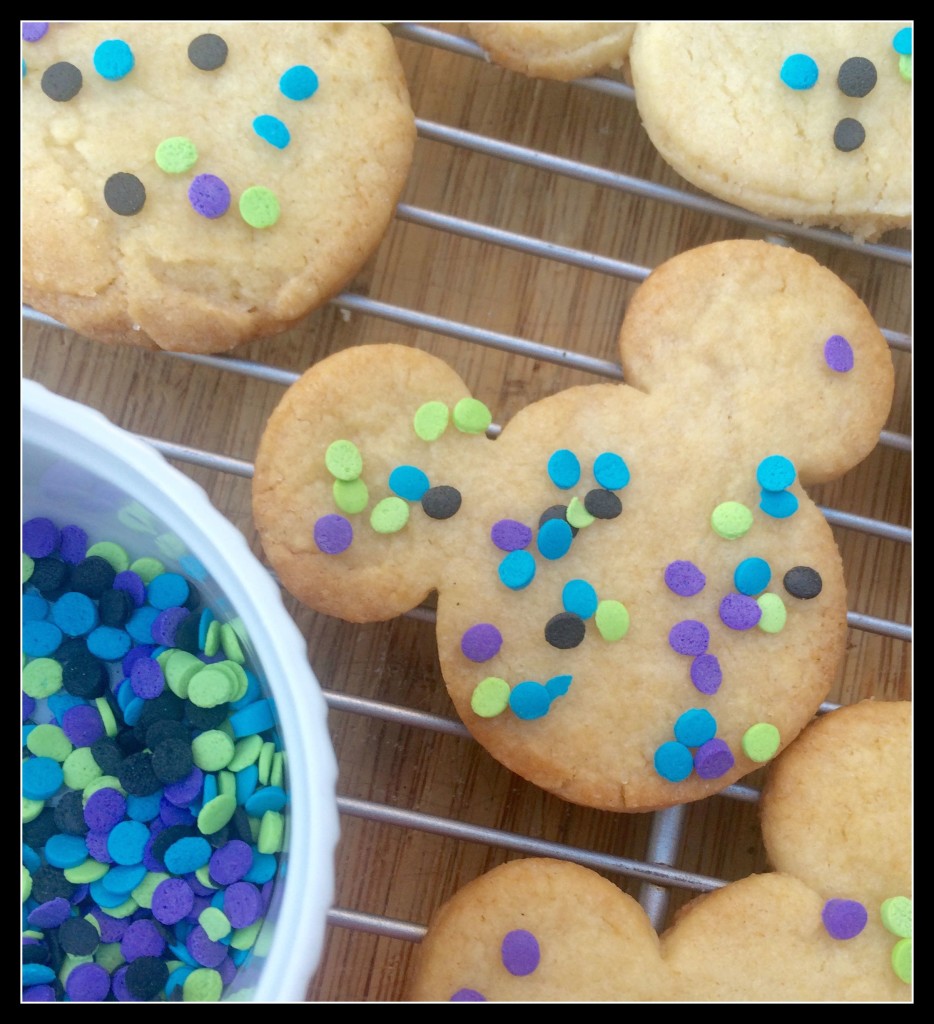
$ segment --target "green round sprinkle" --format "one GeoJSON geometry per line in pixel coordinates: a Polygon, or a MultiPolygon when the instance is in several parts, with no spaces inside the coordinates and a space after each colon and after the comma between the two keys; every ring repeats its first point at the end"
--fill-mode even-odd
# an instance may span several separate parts
{"type": "Polygon", "coordinates": [[[79,747],[68,756],[62,765],[63,779],[65,786],[73,790],[84,791],[95,779],[103,775],[102,770],[92,755],[90,747],[79,747]]]}
{"type": "Polygon", "coordinates": [[[122,524],[137,532],[155,534],[158,525],[153,514],[146,509],[138,501],[131,501],[117,511],[117,518],[122,524]]]}
{"type": "Polygon", "coordinates": [[[217,773],[218,795],[235,795],[236,791],[236,781],[234,773],[228,764],[228,768],[217,773]]]}
{"type": "Polygon", "coordinates": [[[72,971],[80,965],[93,962],[93,954],[84,955],[66,954],[63,959],[58,972],[58,980],[64,985],[72,971]]]}
{"type": "Polygon", "coordinates": [[[122,572],[128,569],[130,563],[128,554],[124,548],[114,542],[102,541],[92,545],[87,549],[86,556],[99,556],[108,562],[117,573],[122,572]]]}
{"type": "Polygon", "coordinates": [[[161,554],[166,558],[178,560],[187,554],[187,549],[183,541],[177,536],[171,533],[165,533],[155,537],[155,543],[161,554]]]}
{"type": "Polygon", "coordinates": [[[258,852],[266,854],[274,854],[281,851],[284,832],[284,817],[280,812],[271,810],[264,813],[261,820],[257,845],[258,852]]]}
{"type": "Polygon", "coordinates": [[[60,726],[47,723],[38,725],[30,731],[26,744],[29,751],[35,755],[48,757],[62,764],[74,748],[72,743],[65,734],[60,726]]]}
{"type": "Polygon", "coordinates": [[[221,623],[220,634],[220,639],[221,647],[227,659],[231,662],[238,664],[243,664],[246,660],[236,632],[233,626],[229,622],[221,623]]]}
{"type": "Polygon", "coordinates": [[[25,903],[30,897],[32,889],[32,877],[25,865],[21,865],[22,873],[22,902],[25,903]]]}
{"type": "Polygon", "coordinates": [[[218,889],[219,887],[210,877],[210,864],[205,864],[195,870],[195,875],[202,885],[210,889],[218,889]]]}
{"type": "Polygon", "coordinates": [[[221,626],[218,620],[213,620],[209,625],[206,635],[204,647],[204,652],[208,657],[212,657],[217,654],[221,644],[221,626]]]}
{"type": "Polygon", "coordinates": [[[757,626],[763,631],[770,634],[778,633],[784,628],[787,617],[787,610],[780,596],[774,593],[763,593],[756,600],[761,610],[761,616],[757,626]]]}
{"type": "Polygon", "coordinates": [[[229,771],[236,773],[256,762],[264,742],[260,734],[253,734],[236,741],[234,756],[228,766],[229,771]]]}
{"type": "MultiPolygon", "coordinates": [[[[111,974],[126,961],[119,942],[100,944],[93,955],[94,962],[103,967],[111,974]]],[[[89,915],[87,915],[92,924],[96,924],[95,919],[89,915]]]]}
{"type": "Polygon", "coordinates": [[[201,926],[211,941],[217,942],[226,937],[232,930],[229,920],[219,908],[212,906],[207,906],[198,917],[198,922],[201,926]]]}
{"type": "Polygon", "coordinates": [[[224,827],[232,818],[237,806],[236,796],[229,794],[220,794],[204,804],[197,816],[197,827],[203,835],[211,835],[224,827]]]}
{"type": "Polygon", "coordinates": [[[880,910],[883,925],[891,933],[902,938],[910,938],[912,934],[912,900],[902,895],[886,899],[882,904],[880,910]]]}
{"type": "Polygon", "coordinates": [[[31,556],[24,553],[22,555],[22,582],[25,583],[31,578],[34,570],[34,561],[31,556]]]}
{"type": "Polygon", "coordinates": [[[471,697],[471,708],[479,717],[488,718],[497,716],[507,708],[509,703],[510,687],[504,679],[496,677],[487,677],[476,686],[471,697]]]}
{"type": "Polygon", "coordinates": [[[268,785],[273,756],[275,752],[275,744],[271,741],[264,741],[258,760],[258,782],[264,785],[268,785]]]}
{"type": "Polygon", "coordinates": [[[356,480],[361,474],[363,467],[363,461],[361,453],[355,444],[349,440],[342,439],[332,442],[328,447],[325,454],[325,465],[328,470],[337,480],[348,481],[356,480]]]}
{"type": "Polygon", "coordinates": [[[37,700],[47,697],[59,691],[62,687],[63,671],[60,663],[50,658],[36,658],[23,668],[21,680],[22,691],[37,700]]]}
{"type": "Polygon", "coordinates": [[[234,930],[228,945],[235,949],[242,950],[251,949],[254,945],[264,920],[260,919],[243,928],[234,930]]]}
{"type": "Polygon", "coordinates": [[[377,533],[386,534],[397,532],[405,526],[409,517],[409,507],[404,499],[394,496],[389,496],[378,502],[371,513],[370,522],[372,527],[377,533]]]}
{"type": "Polygon", "coordinates": [[[198,153],[195,144],[188,138],[180,136],[165,139],[158,146],[155,153],[155,160],[160,169],[171,174],[183,173],[191,169],[198,159],[198,153]]]}
{"type": "Polygon", "coordinates": [[[595,517],[587,510],[584,504],[579,498],[575,496],[570,500],[565,517],[569,525],[579,529],[590,525],[595,521],[595,517]]]}
{"type": "Polygon", "coordinates": [[[64,869],[63,873],[66,880],[76,885],[87,884],[98,880],[108,873],[111,865],[89,858],[74,867],[64,869]]]}
{"type": "Polygon", "coordinates": [[[753,514],[748,507],[738,502],[728,501],[717,506],[712,513],[711,520],[712,527],[717,534],[726,539],[737,539],[745,535],[753,524],[753,514]]]}
{"type": "Polygon", "coordinates": [[[107,737],[113,738],[117,735],[119,728],[113,710],[104,697],[99,697],[94,699],[94,703],[101,717],[107,737]]]}
{"type": "Polygon", "coordinates": [[[254,186],[247,189],[240,197],[239,206],[241,215],[245,222],[252,227],[260,229],[272,226],[278,221],[280,214],[280,208],[279,203],[274,193],[268,189],[261,186],[254,186]]]}
{"type": "Polygon", "coordinates": [[[108,907],[106,913],[110,916],[119,919],[131,916],[140,908],[135,899],[128,897],[125,901],[116,907],[108,907]]]}
{"type": "Polygon", "coordinates": [[[447,405],[439,401],[430,401],[425,403],[416,411],[413,424],[416,435],[426,441],[434,441],[441,437],[448,425],[450,413],[447,405]]]}
{"type": "Polygon", "coordinates": [[[333,495],[336,506],[342,511],[349,514],[359,513],[365,509],[369,500],[368,488],[361,478],[347,481],[336,479],[333,485],[333,495]]]}
{"type": "Polygon", "coordinates": [[[911,82],[912,78],[912,55],[908,54],[904,54],[899,57],[898,69],[901,76],[906,81],[911,82]]]}
{"type": "MultiPolygon", "coordinates": [[[[118,778],[114,776],[98,773],[82,790],[82,797],[85,804],[94,793],[105,788],[111,788],[119,791],[124,797],[127,795],[118,778]]],[[[89,748],[78,748],[81,749],[91,749],[89,748]]]]}
{"type": "Polygon", "coordinates": [[[487,407],[481,402],[474,398],[468,397],[460,400],[455,406],[453,412],[453,420],[457,429],[465,433],[476,434],[484,433],[492,422],[492,415],[487,407]]]}
{"type": "Polygon", "coordinates": [[[161,883],[172,876],[164,872],[148,871],[130,894],[140,907],[151,910],[152,902],[152,897],[155,890],[161,883]]]}
{"type": "Polygon", "coordinates": [[[597,607],[594,620],[598,630],[603,638],[610,642],[614,642],[625,636],[629,630],[630,618],[628,611],[622,603],[614,600],[601,600],[597,607]]]}
{"type": "Polygon", "coordinates": [[[130,564],[129,569],[139,575],[146,586],[157,576],[163,574],[166,570],[165,565],[159,560],[153,557],[140,557],[130,564]]]}
{"type": "Polygon", "coordinates": [[[277,751],[273,756],[270,772],[270,780],[269,785],[284,788],[284,756],[281,751],[277,751]]]}
{"type": "Polygon", "coordinates": [[[220,974],[212,968],[196,968],[188,974],[182,985],[183,1001],[207,1001],[214,1002],[219,1001],[223,987],[223,981],[220,974]]]}
{"type": "Polygon", "coordinates": [[[23,822],[29,822],[34,820],[41,812],[45,805],[45,801],[22,797],[22,810],[21,817],[23,822]]]}
{"type": "Polygon", "coordinates": [[[226,669],[235,681],[236,685],[232,701],[238,701],[245,695],[249,686],[249,680],[241,664],[233,660],[228,660],[221,663],[226,669]]]}
{"type": "Polygon", "coordinates": [[[775,756],[780,744],[780,737],[779,730],[773,724],[761,722],[752,726],[744,733],[741,743],[743,753],[751,760],[757,763],[761,763],[769,760],[775,756]]]}
{"type": "Polygon", "coordinates": [[[233,740],[225,733],[218,729],[213,729],[202,732],[192,740],[192,755],[195,764],[204,771],[213,772],[226,768],[233,756],[234,750],[233,740]]]}
{"type": "Polygon", "coordinates": [[[892,966],[897,977],[907,984],[911,984],[912,972],[912,938],[901,938],[893,948],[891,958],[892,966]]]}
{"type": "Polygon", "coordinates": [[[167,652],[168,656],[162,666],[167,685],[172,692],[181,699],[188,699],[190,686],[194,678],[202,672],[206,672],[212,669],[216,671],[216,666],[211,666],[207,668],[199,658],[189,652],[178,649],[167,652]]]}

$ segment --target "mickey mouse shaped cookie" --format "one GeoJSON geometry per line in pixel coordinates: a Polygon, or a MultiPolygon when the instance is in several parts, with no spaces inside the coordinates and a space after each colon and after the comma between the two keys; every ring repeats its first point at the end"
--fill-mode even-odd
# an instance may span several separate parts
{"type": "Polygon", "coordinates": [[[457,712],[478,741],[506,767],[565,800],[608,810],[644,811],[707,797],[767,762],[796,736],[827,696],[844,651],[847,589],[830,526],[803,487],[841,475],[874,448],[890,407],[894,373],[887,343],[866,308],[847,285],[807,255],[762,241],[725,241],[689,251],[658,267],[634,295],[621,330],[620,347],[625,382],[577,386],[527,406],[491,441],[491,413],[444,362],[419,350],[392,344],[347,349],[316,364],[288,389],[267,423],[255,461],[252,509],[263,547],[283,586],[313,609],[356,622],[386,620],[413,608],[436,590],[439,666],[457,712]]]}
{"type": "Polygon", "coordinates": [[[639,904],[598,873],[569,862],[537,858],[509,861],[466,885],[435,913],[419,951],[410,986],[411,999],[437,1001],[860,1001],[886,1002],[911,1000],[912,930],[911,875],[911,702],[864,702],[831,712],[813,722],[770,768],[761,803],[763,837],[774,872],[749,876],[694,899],[677,913],[672,924],[659,938],[639,904]]]}
{"type": "Polygon", "coordinates": [[[821,22],[646,22],[638,24],[629,56],[636,101],[646,132],[664,159],[685,179],[715,196],[766,217],[786,219],[802,224],[837,227],[863,240],[910,223],[912,187],[912,26],[904,22],[821,22]]]}
{"type": "Polygon", "coordinates": [[[22,137],[23,301],[99,342],[190,352],[217,352],[289,329],[341,289],[374,251],[389,224],[409,169],[415,141],[414,116],[393,39],[381,23],[275,22],[23,23],[22,137]]]}

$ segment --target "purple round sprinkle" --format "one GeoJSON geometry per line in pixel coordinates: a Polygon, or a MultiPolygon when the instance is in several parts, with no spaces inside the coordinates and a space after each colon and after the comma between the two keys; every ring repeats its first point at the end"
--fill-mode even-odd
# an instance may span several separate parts
{"type": "Polygon", "coordinates": [[[532,542],[532,531],[530,527],[518,521],[510,519],[503,519],[495,523],[491,529],[491,539],[496,547],[505,552],[524,549],[532,542]]]}
{"type": "Polygon", "coordinates": [[[130,675],[130,681],[133,692],[139,697],[148,700],[158,697],[163,691],[165,687],[165,679],[160,663],[151,658],[138,658],[132,665],[130,675]]]}
{"type": "Polygon", "coordinates": [[[124,819],[126,812],[126,799],[116,788],[104,787],[91,794],[84,807],[84,818],[87,825],[92,831],[105,833],[111,830],[124,819]]]}
{"type": "Polygon", "coordinates": [[[183,878],[171,877],[159,883],[153,892],[151,907],[154,918],[164,925],[173,925],[185,918],[191,911],[194,901],[194,895],[189,885],[183,878]]]}
{"type": "Polygon", "coordinates": [[[39,984],[41,985],[33,985],[23,989],[21,997],[22,1001],[33,1001],[37,1002],[44,1001],[57,1001],[55,990],[51,985],[39,984]]]}
{"type": "Polygon", "coordinates": [[[175,646],[175,638],[177,629],[191,613],[188,608],[173,606],[159,612],[151,626],[152,637],[157,644],[169,647],[175,646]]]}
{"type": "Polygon", "coordinates": [[[694,766],[699,777],[706,779],[718,779],[734,766],[734,758],[726,742],[719,738],[715,737],[698,747],[694,755],[694,766]]]}
{"type": "Polygon", "coordinates": [[[204,778],[203,771],[195,765],[187,777],[179,782],[164,786],[163,794],[170,803],[179,807],[185,807],[200,795],[204,778]]]}
{"type": "Polygon", "coordinates": [[[22,524],[22,552],[35,559],[45,557],[57,551],[60,544],[60,532],[56,526],[51,520],[41,517],[36,517],[22,524]]]}
{"type": "Polygon", "coordinates": [[[144,582],[138,574],[131,570],[125,570],[116,574],[113,584],[113,589],[126,591],[131,598],[135,607],[142,607],[146,598],[146,587],[144,582]]]}
{"type": "Polygon", "coordinates": [[[186,947],[191,956],[202,966],[214,968],[222,962],[227,954],[227,946],[219,941],[215,942],[210,939],[201,925],[197,924],[192,929],[186,941],[186,947]]]}
{"type": "Polygon", "coordinates": [[[97,963],[82,963],[73,968],[68,975],[65,984],[65,990],[70,1000],[74,1002],[103,1001],[110,991],[111,979],[107,970],[97,963]]]}
{"type": "Polygon", "coordinates": [[[144,1001],[133,994],[130,990],[126,983],[126,976],[128,968],[128,964],[122,964],[114,973],[112,977],[112,985],[113,991],[116,1001],[122,1002],[133,1001],[144,1001]]]}
{"type": "Polygon", "coordinates": [[[666,567],[664,579],[669,589],[680,596],[692,596],[700,592],[706,584],[705,574],[691,562],[684,560],[679,560],[671,563],[666,567]]]}
{"type": "Polygon", "coordinates": [[[751,628],[759,622],[762,613],[760,607],[754,598],[743,594],[729,593],[721,601],[719,612],[722,622],[730,628],[736,630],[743,630],[751,628]]]}
{"type": "Polygon", "coordinates": [[[130,924],[120,942],[120,950],[124,958],[129,962],[143,956],[159,956],[163,953],[165,946],[165,941],[162,934],[156,924],[146,918],[134,921],[130,924]]]}
{"type": "Polygon", "coordinates": [[[194,210],[199,214],[209,219],[215,219],[226,213],[230,205],[231,197],[229,188],[221,178],[210,174],[200,174],[193,179],[188,192],[189,200],[194,210]]]}
{"type": "Polygon", "coordinates": [[[241,840],[234,839],[229,841],[213,853],[209,862],[209,873],[212,880],[222,885],[229,885],[240,880],[249,870],[252,865],[253,855],[251,847],[241,840]]]}
{"type": "Polygon", "coordinates": [[[669,642],[672,648],[678,653],[688,655],[700,655],[706,652],[709,642],[709,631],[704,624],[696,620],[683,620],[670,629],[669,642]]]}
{"type": "Polygon", "coordinates": [[[63,560],[67,563],[73,565],[79,564],[86,556],[88,544],[88,535],[80,526],[70,524],[62,527],[59,552],[63,560]]]}
{"type": "Polygon", "coordinates": [[[540,956],[539,945],[534,935],[526,930],[519,929],[508,932],[503,940],[501,952],[503,965],[512,974],[518,976],[525,976],[532,973],[539,966],[540,956]]]}
{"type": "Polygon", "coordinates": [[[824,357],[827,364],[834,371],[843,373],[852,370],[854,363],[854,355],[851,345],[843,336],[834,334],[828,338],[824,347],[824,357]]]}
{"type": "Polygon", "coordinates": [[[108,944],[119,942],[131,922],[128,918],[114,918],[99,908],[95,907],[90,912],[100,927],[101,943],[108,944]]]}
{"type": "Polygon", "coordinates": [[[253,883],[240,881],[228,886],[224,894],[223,911],[233,928],[247,927],[258,919],[262,913],[262,897],[258,888],[253,883]]]}
{"type": "Polygon", "coordinates": [[[48,30],[49,26],[49,22],[24,22],[22,26],[22,37],[25,42],[35,42],[44,37],[48,30]]]}
{"type": "Polygon", "coordinates": [[[822,920],[829,935],[834,939],[843,940],[852,938],[861,933],[868,921],[868,914],[866,908],[859,901],[844,899],[830,899],[825,904],[822,910],[822,920]]]}
{"type": "Polygon", "coordinates": [[[32,715],[36,706],[36,700],[24,692],[22,695],[23,722],[26,722],[32,715]]]}
{"type": "Polygon", "coordinates": [[[49,929],[56,928],[71,916],[71,904],[69,900],[59,896],[41,903],[28,914],[28,923],[33,927],[39,929],[49,929]]]}
{"type": "Polygon", "coordinates": [[[220,964],[214,968],[220,974],[223,985],[228,985],[233,981],[236,976],[237,971],[237,967],[228,954],[220,964]]]}
{"type": "Polygon", "coordinates": [[[488,1001],[482,994],[475,990],[467,988],[463,988],[455,992],[452,996],[449,1001],[453,1001],[457,1002],[464,1001],[473,1002],[488,1001]]]}
{"type": "Polygon", "coordinates": [[[463,654],[472,661],[482,663],[494,657],[499,651],[503,641],[502,635],[495,626],[485,623],[481,623],[469,628],[462,636],[461,647],[463,654]]]}
{"type": "Polygon", "coordinates": [[[61,726],[65,734],[75,747],[86,747],[105,737],[105,727],[99,711],[94,705],[80,704],[67,709],[62,717],[61,726]]]}
{"type": "Polygon", "coordinates": [[[709,654],[701,654],[694,658],[691,665],[690,674],[692,683],[699,692],[709,695],[716,693],[722,682],[722,669],[716,656],[709,654]]]}
{"type": "MultiPolygon", "coordinates": [[[[100,863],[113,864],[114,861],[107,848],[107,842],[109,835],[109,831],[99,831],[91,830],[85,834],[85,843],[88,850],[89,856],[100,863]]],[[[160,866],[155,870],[161,870],[160,866]]]]}
{"type": "Polygon", "coordinates": [[[318,519],[314,526],[313,535],[317,547],[325,554],[338,554],[349,548],[353,538],[353,529],[351,523],[345,518],[337,514],[328,514],[318,519]]]}

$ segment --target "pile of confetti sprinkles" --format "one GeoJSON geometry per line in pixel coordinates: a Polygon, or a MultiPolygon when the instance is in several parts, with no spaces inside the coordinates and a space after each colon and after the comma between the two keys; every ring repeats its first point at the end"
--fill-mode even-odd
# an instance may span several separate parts
{"type": "MultiPolygon", "coordinates": [[[[231,204],[231,188],[222,177],[210,172],[200,172],[191,177],[187,195],[192,209],[207,220],[214,220],[226,214],[231,204]]],[[[144,182],[134,173],[119,171],[110,175],[102,185],[102,194],[109,209],[119,216],[134,216],[141,212],[146,202],[147,194],[144,182]]],[[[94,72],[108,82],[119,83],[131,75],[136,63],[132,48],[124,39],[102,40],[93,53],[91,64],[94,72]]],[[[278,222],[281,212],[280,201],[273,191],[262,185],[251,185],[242,191],[237,202],[242,220],[255,229],[270,228],[278,222]]],[[[219,73],[228,59],[228,44],[222,37],[211,32],[192,38],[186,53],[180,54],[180,74],[186,64],[200,73],[219,73]]],[[[44,68],[41,77],[41,89],[51,102],[64,103],[77,99],[83,86],[85,72],[71,62],[59,61],[44,68]]],[[[183,175],[192,171],[199,159],[196,141],[182,135],[167,136],[156,148],[154,158],[159,169],[168,175],[183,175]]],[[[295,65],[281,71],[277,90],[286,99],[298,103],[311,99],[318,90],[318,76],[308,65],[295,65]]],[[[278,150],[285,150],[291,142],[291,131],[283,120],[269,113],[257,112],[249,126],[255,135],[278,150]]],[[[49,33],[48,22],[23,22],[22,39],[27,44],[39,44],[49,33]]],[[[30,65],[23,57],[21,74],[26,77],[30,65]]]]}
{"type": "Polygon", "coordinates": [[[252,955],[280,867],[287,801],[284,757],[276,728],[274,707],[248,663],[234,628],[203,606],[195,584],[151,557],[133,558],[122,546],[108,541],[91,542],[82,528],[38,516],[23,523],[22,670],[23,712],[22,814],[22,999],[28,1001],[216,1001],[252,955]]]}

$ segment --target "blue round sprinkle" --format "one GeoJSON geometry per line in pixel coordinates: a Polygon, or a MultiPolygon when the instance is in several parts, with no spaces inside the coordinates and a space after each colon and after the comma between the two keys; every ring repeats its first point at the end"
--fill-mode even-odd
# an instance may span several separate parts
{"type": "Polygon", "coordinates": [[[163,792],[161,788],[150,794],[142,796],[128,793],[126,800],[126,815],[133,820],[141,822],[148,822],[154,820],[160,811],[163,792]]]}
{"type": "Polygon", "coordinates": [[[738,564],[734,572],[734,583],[738,592],[744,595],[752,596],[760,593],[766,589],[771,579],[771,570],[769,564],[763,558],[751,557],[745,559],[738,564]]]}
{"type": "Polygon", "coordinates": [[[100,880],[103,888],[108,892],[125,898],[140,883],[147,873],[148,869],[143,863],[131,865],[117,865],[111,866],[107,873],[100,880]]]}
{"type": "Polygon", "coordinates": [[[912,55],[912,27],[901,28],[894,36],[892,45],[896,52],[902,55],[912,55]]]}
{"type": "Polygon", "coordinates": [[[274,855],[261,853],[253,846],[253,860],[250,868],[244,876],[242,880],[262,885],[274,877],[277,869],[277,860],[274,855]]]}
{"type": "Polygon", "coordinates": [[[99,624],[99,616],[96,604],[91,598],[81,592],[70,592],[61,596],[52,606],[52,619],[63,633],[71,637],[84,636],[99,624]]]}
{"type": "Polygon", "coordinates": [[[551,678],[545,683],[545,687],[549,695],[552,700],[566,694],[572,682],[572,675],[560,675],[551,678]]]}
{"type": "Polygon", "coordinates": [[[159,614],[160,609],[147,604],[134,610],[126,624],[126,631],[138,644],[153,644],[152,626],[159,614]]]}
{"type": "Polygon", "coordinates": [[[590,618],[596,611],[599,603],[597,592],[591,584],[582,579],[575,579],[568,582],[564,587],[562,593],[562,598],[564,609],[579,616],[584,619],[590,618]]]}
{"type": "Polygon", "coordinates": [[[22,795],[29,799],[41,801],[49,799],[56,793],[63,783],[63,773],[60,763],[49,757],[39,756],[29,758],[23,763],[21,773],[21,785],[22,795]]]}
{"type": "Polygon", "coordinates": [[[83,835],[77,835],[58,833],[49,838],[44,847],[45,860],[54,867],[64,869],[76,867],[84,862],[88,857],[88,849],[83,835]]]}
{"type": "Polygon", "coordinates": [[[146,593],[148,603],[154,608],[161,610],[184,605],[188,599],[190,590],[187,580],[181,574],[167,572],[160,574],[152,579],[148,585],[146,593]]]}
{"type": "Polygon", "coordinates": [[[32,986],[52,982],[56,976],[55,971],[50,967],[46,965],[38,963],[24,963],[22,967],[22,983],[23,987],[32,986]]]}
{"type": "Polygon", "coordinates": [[[89,890],[90,894],[96,904],[101,908],[105,909],[116,907],[126,901],[126,895],[122,893],[117,893],[109,891],[103,884],[103,879],[98,879],[90,883],[89,890]]]}
{"type": "Polygon", "coordinates": [[[538,531],[537,544],[539,552],[548,560],[555,560],[564,556],[569,549],[574,536],[570,526],[564,519],[553,518],[545,522],[538,531]]]}
{"type": "Polygon", "coordinates": [[[164,855],[164,862],[168,872],[181,875],[193,872],[208,863],[212,852],[212,848],[207,840],[202,837],[184,837],[169,846],[164,855]]]}
{"type": "Polygon", "coordinates": [[[253,122],[253,128],[257,135],[275,147],[281,150],[287,147],[290,142],[290,133],[286,125],[279,119],[271,115],[263,115],[256,116],[253,122]]]}
{"type": "Polygon", "coordinates": [[[533,681],[525,681],[520,683],[511,691],[509,701],[510,707],[517,717],[523,720],[533,720],[542,717],[548,712],[551,701],[551,696],[545,686],[533,681]]]}
{"type": "Polygon", "coordinates": [[[201,797],[198,803],[202,806],[215,798],[218,794],[218,787],[216,775],[212,773],[204,775],[201,797]]]}
{"type": "Polygon", "coordinates": [[[318,77],[311,68],[303,65],[295,65],[284,73],[280,79],[280,90],[287,98],[298,101],[310,98],[318,88],[318,77]]]}
{"type": "Polygon", "coordinates": [[[430,486],[429,478],[421,469],[410,465],[402,465],[395,468],[390,474],[388,482],[390,489],[401,498],[410,501],[420,501],[423,496],[430,486]]]}
{"type": "Polygon", "coordinates": [[[266,786],[256,792],[246,801],[244,808],[250,816],[260,818],[268,811],[280,811],[287,804],[287,797],[285,791],[279,786],[266,786]]]}
{"type": "Polygon", "coordinates": [[[124,630],[108,626],[99,626],[86,637],[86,643],[89,651],[98,658],[105,661],[117,661],[123,658],[133,646],[131,636],[124,630]]]}
{"type": "Polygon", "coordinates": [[[609,490],[615,490],[623,488],[630,482],[630,470],[622,457],[615,453],[609,452],[604,452],[595,459],[593,470],[595,479],[600,486],[609,490]]]}
{"type": "Polygon", "coordinates": [[[237,804],[241,806],[245,804],[254,791],[258,783],[258,766],[254,763],[245,767],[235,773],[235,792],[237,804]]]}
{"type": "Polygon", "coordinates": [[[798,53],[790,56],[783,63],[780,74],[783,83],[794,90],[806,90],[812,88],[816,83],[820,74],[815,60],[806,54],[798,53]]]}
{"type": "Polygon", "coordinates": [[[763,489],[760,493],[760,507],[763,512],[774,518],[780,519],[789,517],[797,511],[799,504],[797,497],[790,491],[772,491],[763,489]]]}
{"type": "Polygon", "coordinates": [[[38,853],[30,846],[24,843],[22,846],[22,865],[32,874],[41,867],[42,863],[38,853]]]}
{"type": "Polygon", "coordinates": [[[670,781],[675,782],[682,781],[690,775],[693,769],[693,757],[690,751],[684,744],[674,741],[670,741],[661,745],[656,751],[654,757],[654,765],[658,774],[670,781]]]}
{"type": "Polygon", "coordinates": [[[102,42],[94,51],[93,62],[96,72],[106,79],[114,81],[124,78],[132,69],[135,63],[132,50],[124,40],[116,39],[102,42]]]}
{"type": "Polygon", "coordinates": [[[548,475],[554,484],[561,489],[568,489],[575,486],[580,481],[580,464],[576,455],[568,449],[558,449],[550,456],[547,466],[548,475]]]}
{"type": "Polygon", "coordinates": [[[22,598],[22,615],[23,621],[44,620],[49,611],[49,602],[37,594],[24,594],[22,598]]]}
{"type": "Polygon", "coordinates": [[[716,721],[708,710],[695,708],[684,712],[677,720],[674,726],[674,733],[677,740],[686,747],[698,747],[714,737],[716,733],[716,721]]]}
{"type": "Polygon", "coordinates": [[[276,725],[272,707],[269,700],[263,699],[254,702],[231,715],[229,719],[229,723],[233,730],[234,737],[238,739],[268,730],[276,725]]]}
{"type": "Polygon", "coordinates": [[[108,835],[106,846],[108,853],[115,863],[125,865],[134,865],[142,862],[145,847],[149,837],[149,829],[144,823],[131,820],[124,820],[115,825],[108,835]]]}
{"type": "Polygon", "coordinates": [[[765,490],[780,491],[789,487],[795,480],[796,473],[793,463],[783,455],[772,455],[762,460],[757,468],[756,477],[759,486],[765,490]]]}
{"type": "Polygon", "coordinates": [[[525,550],[515,550],[506,555],[500,563],[498,570],[499,576],[504,585],[513,590],[521,590],[528,586],[534,577],[536,570],[536,564],[533,556],[525,550]]]}
{"type": "Polygon", "coordinates": [[[21,634],[22,646],[22,653],[32,658],[46,657],[57,650],[63,639],[62,633],[58,626],[52,622],[36,620],[23,621],[21,634]]]}

